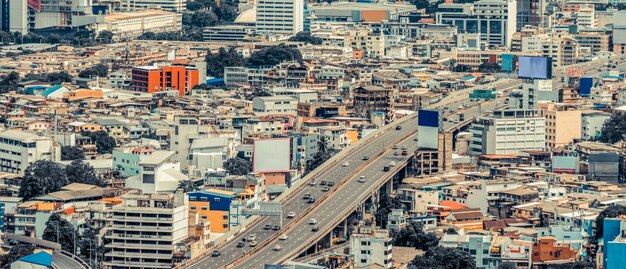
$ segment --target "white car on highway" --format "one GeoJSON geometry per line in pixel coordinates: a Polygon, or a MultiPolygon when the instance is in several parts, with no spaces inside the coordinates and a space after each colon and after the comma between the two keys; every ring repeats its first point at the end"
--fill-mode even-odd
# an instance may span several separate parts
{"type": "Polygon", "coordinates": [[[295,218],[296,215],[295,212],[289,212],[287,216],[287,218],[295,218]]]}
{"type": "Polygon", "coordinates": [[[361,183],[365,183],[366,181],[366,177],[364,176],[360,176],[358,180],[357,181],[361,183]]]}
{"type": "Polygon", "coordinates": [[[346,160],[343,164],[344,167],[349,166],[349,162],[347,161],[346,160]]]}
{"type": "Polygon", "coordinates": [[[314,219],[310,219],[309,224],[313,225],[316,224],[316,220],[314,219]]]}
{"type": "Polygon", "coordinates": [[[280,236],[279,239],[280,240],[287,240],[288,239],[288,235],[286,234],[284,234],[280,236]]]}
{"type": "Polygon", "coordinates": [[[278,251],[279,251],[283,248],[279,245],[275,245],[273,249],[273,250],[278,251]]]}

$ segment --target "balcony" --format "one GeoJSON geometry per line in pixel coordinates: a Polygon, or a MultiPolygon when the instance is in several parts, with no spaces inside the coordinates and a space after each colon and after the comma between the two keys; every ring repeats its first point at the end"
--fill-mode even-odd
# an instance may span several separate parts
{"type": "Polygon", "coordinates": [[[134,243],[110,243],[105,245],[106,248],[116,248],[135,249],[139,249],[160,250],[172,250],[173,247],[170,245],[162,245],[152,244],[138,243],[140,244],[134,243]]]}
{"type": "Polygon", "coordinates": [[[110,234],[107,234],[106,237],[112,239],[149,239],[165,241],[172,241],[174,237],[170,236],[149,235],[141,235],[121,234],[114,233],[110,234]]]}
{"type": "Polygon", "coordinates": [[[152,226],[132,225],[117,224],[113,224],[109,226],[113,229],[131,230],[134,231],[170,231],[174,228],[171,226],[152,226]]]}
{"type": "Polygon", "coordinates": [[[151,253],[129,252],[110,251],[105,253],[105,257],[112,257],[133,258],[139,258],[158,259],[172,259],[172,254],[163,254],[151,253]]]}
{"type": "Polygon", "coordinates": [[[110,267],[116,267],[116,266],[132,268],[162,268],[167,269],[172,268],[172,264],[166,263],[154,263],[142,262],[120,261],[108,261],[103,263],[105,264],[103,265],[110,267]]]}
{"type": "Polygon", "coordinates": [[[143,217],[139,217],[119,216],[113,215],[108,218],[111,220],[125,220],[129,221],[146,222],[158,222],[169,223],[173,222],[173,218],[161,218],[143,217]]]}

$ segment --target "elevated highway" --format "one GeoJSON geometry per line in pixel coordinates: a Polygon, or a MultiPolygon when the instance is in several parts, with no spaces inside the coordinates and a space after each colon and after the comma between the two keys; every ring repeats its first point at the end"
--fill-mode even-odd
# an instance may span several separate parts
{"type": "MultiPolygon", "coordinates": [[[[281,231],[264,230],[265,225],[275,226],[280,223],[279,217],[254,217],[248,227],[231,236],[228,240],[217,245],[214,249],[219,251],[221,255],[214,257],[206,255],[190,262],[185,268],[262,268],[265,263],[281,263],[296,257],[326,236],[338,225],[354,212],[363,211],[365,201],[369,199],[376,201],[382,187],[390,188],[390,180],[397,174],[403,172],[412,155],[394,155],[393,145],[405,146],[410,153],[418,149],[415,142],[417,129],[417,113],[413,113],[393,122],[345,149],[296,184],[287,192],[277,198],[283,205],[283,212],[296,212],[296,217],[292,219],[284,218],[281,231]],[[238,243],[254,234],[259,244],[255,247],[237,247],[238,243]],[[334,182],[334,186],[327,192],[323,192],[321,185],[309,186],[312,180],[334,182]],[[318,200],[314,203],[309,203],[302,197],[308,193],[318,200]],[[311,219],[315,219],[320,231],[312,231],[311,219]],[[388,171],[383,171],[383,166],[389,165],[392,161],[396,164],[388,171]],[[364,175],[367,180],[360,183],[358,179],[364,175]],[[281,235],[287,235],[287,240],[279,240],[281,235]],[[281,245],[281,250],[273,250],[276,245],[281,245]]],[[[443,126],[444,130],[452,130],[468,122],[468,120],[500,105],[501,98],[485,102],[481,104],[469,102],[469,93],[475,88],[471,88],[452,93],[436,104],[426,109],[440,109],[448,105],[445,117],[451,119],[463,113],[467,119],[458,122],[450,121],[443,126]],[[457,104],[468,103],[468,107],[458,109],[457,104]]],[[[487,85],[476,86],[476,88],[496,88],[496,91],[505,93],[521,86],[523,81],[516,79],[506,79],[487,85]]],[[[605,64],[605,60],[581,64],[582,69],[592,72],[605,64]]],[[[555,69],[555,88],[563,87],[558,76],[563,75],[565,68],[555,69]]]]}

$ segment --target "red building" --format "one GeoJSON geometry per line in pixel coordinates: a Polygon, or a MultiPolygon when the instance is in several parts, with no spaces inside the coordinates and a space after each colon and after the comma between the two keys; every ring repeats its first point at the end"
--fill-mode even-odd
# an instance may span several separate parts
{"type": "Polygon", "coordinates": [[[195,86],[199,84],[199,70],[184,66],[145,66],[143,67],[136,67],[132,69],[132,76],[131,89],[138,91],[152,93],[167,91],[178,91],[178,95],[183,95],[195,86]]]}

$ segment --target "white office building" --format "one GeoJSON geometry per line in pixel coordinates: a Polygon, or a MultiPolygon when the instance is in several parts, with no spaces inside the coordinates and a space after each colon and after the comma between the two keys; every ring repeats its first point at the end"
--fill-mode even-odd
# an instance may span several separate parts
{"type": "Polygon", "coordinates": [[[188,201],[185,193],[157,193],[149,194],[129,193],[121,197],[122,203],[114,206],[110,209],[110,214],[107,220],[109,224],[104,237],[106,242],[104,268],[173,268],[173,255],[176,249],[176,245],[188,237],[188,201]]]}
{"type": "Polygon", "coordinates": [[[297,107],[298,101],[296,98],[288,96],[270,96],[268,97],[256,97],[252,100],[253,102],[253,111],[255,115],[262,116],[272,114],[288,114],[297,115],[297,107]]]}
{"type": "Polygon", "coordinates": [[[141,167],[139,175],[128,177],[125,182],[125,188],[132,188],[140,190],[144,193],[167,192],[174,192],[178,187],[180,182],[189,178],[180,172],[180,163],[175,160],[175,152],[171,151],[154,151],[151,155],[147,155],[137,163],[141,167]]]}
{"type": "Polygon", "coordinates": [[[470,130],[472,137],[470,141],[470,154],[474,155],[489,154],[514,154],[531,150],[543,150],[546,144],[545,135],[545,118],[537,116],[536,110],[499,110],[491,112],[490,116],[480,117],[471,125],[470,130]]]}
{"type": "Polygon", "coordinates": [[[120,9],[123,11],[135,11],[149,9],[156,9],[165,11],[183,13],[186,9],[186,0],[122,0],[120,3],[120,9]]]}
{"type": "Polygon", "coordinates": [[[611,114],[607,112],[594,110],[590,110],[588,111],[582,111],[581,136],[582,140],[589,140],[598,138],[600,136],[602,128],[606,120],[610,118],[611,114]]]}
{"type": "Polygon", "coordinates": [[[389,235],[388,230],[363,226],[358,226],[350,238],[350,249],[354,258],[354,262],[355,268],[364,268],[375,265],[382,266],[385,268],[392,268],[392,247],[391,243],[392,239],[389,235]]]}
{"type": "Polygon", "coordinates": [[[113,39],[118,40],[126,38],[135,38],[146,32],[160,33],[165,32],[173,32],[182,31],[182,14],[158,10],[143,10],[139,11],[118,13],[108,14],[104,16],[103,22],[96,24],[95,28],[96,32],[109,31],[113,33],[113,39]]]}
{"type": "Polygon", "coordinates": [[[482,0],[474,3],[474,13],[478,16],[480,23],[480,29],[481,39],[485,40],[488,45],[491,46],[503,45],[510,48],[512,36],[516,32],[517,22],[517,0],[482,0]]]}
{"type": "Polygon", "coordinates": [[[33,133],[13,130],[8,130],[0,133],[0,171],[18,174],[23,174],[30,163],[40,160],[46,160],[58,162],[61,161],[61,154],[60,145],[53,139],[49,137],[39,136],[33,133]]]}
{"type": "Polygon", "coordinates": [[[256,17],[256,32],[260,34],[283,34],[290,35],[295,34],[304,30],[304,0],[257,0],[256,17]]]}

